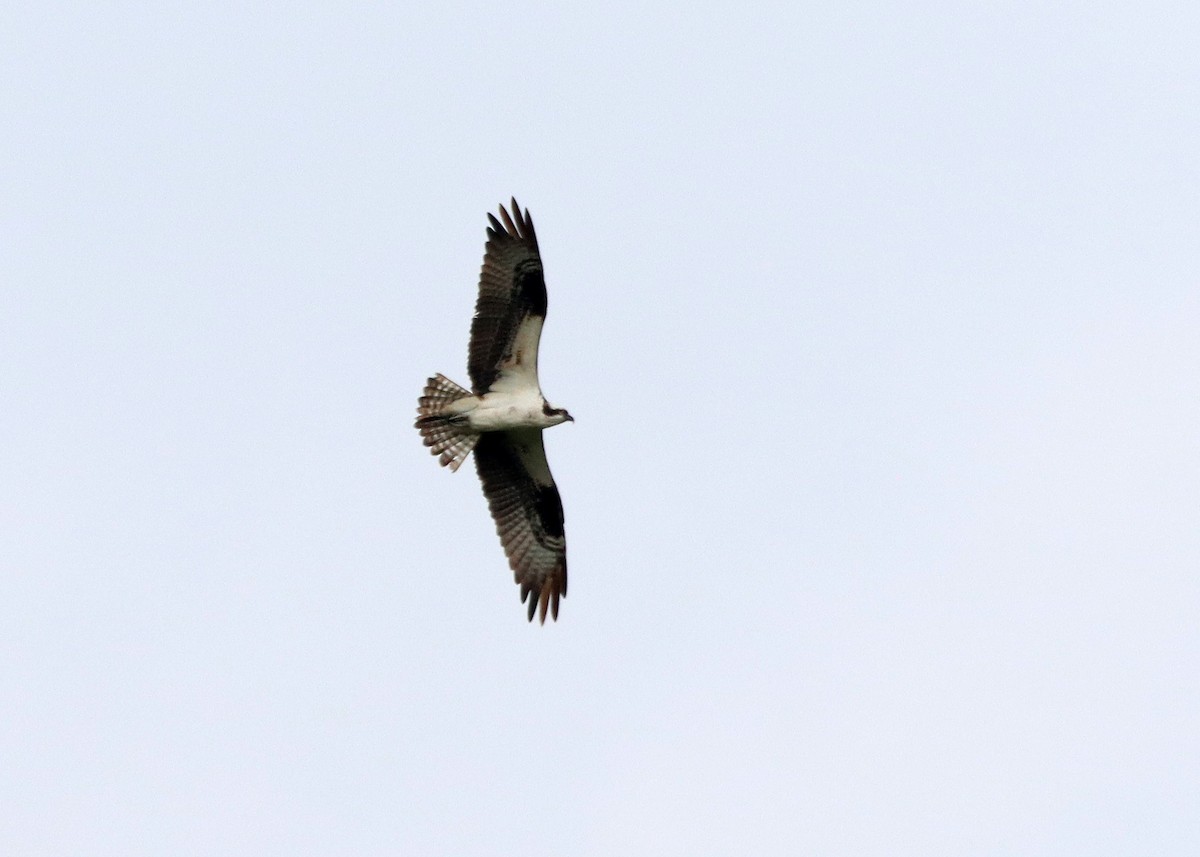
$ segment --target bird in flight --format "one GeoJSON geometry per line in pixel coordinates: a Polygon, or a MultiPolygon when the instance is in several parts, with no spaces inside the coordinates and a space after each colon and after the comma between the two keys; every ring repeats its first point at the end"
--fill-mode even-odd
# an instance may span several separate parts
{"type": "Polygon", "coordinates": [[[531,622],[536,611],[543,625],[548,611],[557,620],[560,598],[567,595],[567,569],[563,511],[560,496],[548,466],[542,438],[542,430],[574,419],[565,409],[551,406],[541,392],[537,370],[538,345],[547,309],[547,295],[534,226],[527,208],[523,214],[513,197],[510,212],[500,205],[500,220],[491,214],[470,338],[468,368],[473,390],[467,390],[439,373],[429,379],[419,402],[415,425],[438,462],[455,472],[472,451],[488,505],[531,622]]]}

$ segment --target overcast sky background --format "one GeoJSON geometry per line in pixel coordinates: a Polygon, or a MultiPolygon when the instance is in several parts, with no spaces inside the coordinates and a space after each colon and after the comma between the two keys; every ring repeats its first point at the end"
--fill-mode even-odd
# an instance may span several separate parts
{"type": "Polygon", "coordinates": [[[1200,12],[1190,3],[555,4],[514,8],[488,3],[17,3],[0,10],[0,848],[4,854],[235,855],[1103,855],[1200,853],[1200,12]],[[540,372],[546,396],[578,420],[546,435],[567,515],[571,588],[556,625],[528,625],[472,468],[440,469],[410,425],[424,378],[439,370],[462,383],[487,213],[513,194],[534,213],[551,293],[540,372]]]}

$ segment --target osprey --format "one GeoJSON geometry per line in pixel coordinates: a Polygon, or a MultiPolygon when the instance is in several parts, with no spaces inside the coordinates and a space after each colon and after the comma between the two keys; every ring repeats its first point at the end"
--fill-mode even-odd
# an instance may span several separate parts
{"type": "Polygon", "coordinates": [[[566,549],[562,503],[545,456],[542,431],[573,419],[565,409],[552,407],[542,395],[537,374],[538,345],[547,309],[547,295],[535,231],[528,210],[522,213],[514,197],[511,201],[512,216],[500,205],[501,222],[491,214],[470,338],[468,368],[473,390],[469,391],[440,374],[429,379],[419,402],[415,426],[440,463],[455,472],[472,451],[485,495],[524,604],[527,600],[529,621],[539,609],[543,625],[548,610],[556,620],[560,600],[567,592],[566,549]]]}

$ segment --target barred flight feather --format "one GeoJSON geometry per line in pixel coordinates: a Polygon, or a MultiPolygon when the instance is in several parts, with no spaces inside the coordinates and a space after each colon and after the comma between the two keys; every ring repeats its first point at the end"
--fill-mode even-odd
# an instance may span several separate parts
{"type": "Polygon", "coordinates": [[[424,445],[431,448],[431,452],[439,457],[440,464],[456,471],[473,449],[480,435],[471,431],[465,419],[455,416],[446,416],[442,412],[446,406],[473,394],[439,373],[428,380],[423,396],[419,400],[418,412],[419,416],[415,424],[422,436],[424,445]]]}

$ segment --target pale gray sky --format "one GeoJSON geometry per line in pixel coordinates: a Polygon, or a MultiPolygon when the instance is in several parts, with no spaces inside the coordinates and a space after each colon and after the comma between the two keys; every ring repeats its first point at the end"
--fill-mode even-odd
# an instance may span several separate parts
{"type": "Polygon", "coordinates": [[[27,855],[1085,855],[1200,854],[1200,53],[1200,13],[1190,3],[796,4],[121,4],[16,2],[0,13],[0,853],[27,855]],[[461,382],[487,212],[513,194],[534,213],[546,265],[551,307],[542,347],[543,389],[578,420],[547,435],[566,510],[572,582],[557,625],[528,626],[471,466],[453,476],[436,465],[410,425],[423,380],[438,370],[461,382]]]}

